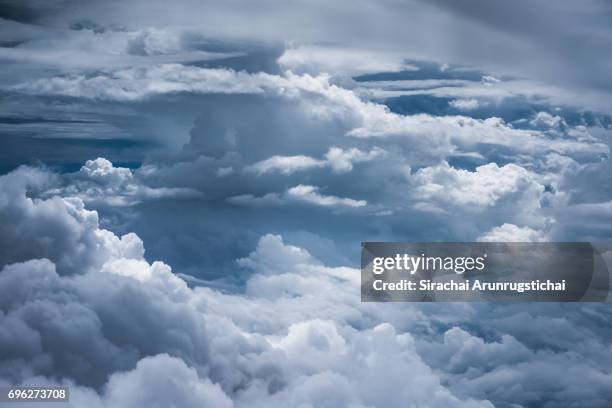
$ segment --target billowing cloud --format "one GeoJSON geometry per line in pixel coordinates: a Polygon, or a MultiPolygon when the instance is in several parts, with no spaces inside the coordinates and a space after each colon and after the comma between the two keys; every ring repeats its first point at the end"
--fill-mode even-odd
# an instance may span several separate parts
{"type": "Polygon", "coordinates": [[[435,201],[443,202],[447,205],[486,207],[495,205],[502,197],[511,195],[515,193],[528,197],[533,200],[538,200],[540,194],[544,193],[544,188],[533,175],[523,168],[512,163],[501,167],[493,163],[477,167],[474,172],[450,167],[447,162],[435,167],[430,167],[419,170],[414,176],[418,184],[417,196],[430,202],[435,201]]]}
{"type": "Polygon", "coordinates": [[[141,183],[129,168],[114,167],[111,162],[103,158],[98,158],[86,162],[76,174],[69,178],[69,184],[63,188],[63,194],[81,198],[85,202],[100,206],[130,206],[149,200],[180,198],[202,198],[202,193],[196,190],[187,188],[151,188],[141,183]]]}
{"type": "MultiPolygon", "coordinates": [[[[177,64],[165,64],[84,74],[83,81],[70,74],[58,77],[61,81],[75,81],[75,95],[82,99],[114,101],[134,106],[167,106],[168,101],[194,98],[193,109],[198,112],[178,147],[149,155],[139,169],[132,171],[133,180],[113,190],[75,177],[70,181],[74,194],[103,213],[105,226],[119,225],[122,231],[135,230],[150,242],[150,252],[170,263],[180,272],[198,275],[227,273],[235,257],[243,257],[259,236],[270,231],[286,234],[301,231],[331,239],[352,235],[372,234],[371,239],[423,239],[436,230],[448,240],[475,239],[505,223],[547,232],[548,236],[564,240],[573,228],[563,227],[570,219],[557,223],[577,188],[566,182],[583,168],[601,161],[609,151],[601,126],[586,126],[550,115],[552,123],[541,109],[517,121],[494,116],[441,115],[409,112],[404,114],[390,102],[368,99],[359,92],[360,82],[339,82],[331,75],[236,71],[230,68],[177,64]],[[317,210],[340,215],[329,229],[307,222],[306,213],[317,210]],[[159,198],[177,198],[192,203],[180,205],[181,209],[170,218],[160,208],[173,204],[143,205],[159,198]],[[228,252],[223,256],[209,256],[219,252],[205,232],[211,230],[228,242],[218,245],[228,252]],[[130,219],[108,207],[134,206],[130,219]],[[271,229],[262,214],[274,211],[278,223],[271,229]],[[95,90],[80,86],[95,78],[101,82],[95,90]],[[167,219],[161,232],[161,223],[151,224],[146,218],[167,219]],[[373,221],[373,214],[385,215],[385,220],[373,221]]],[[[410,75],[468,77],[472,79],[435,79],[476,82],[486,89],[505,85],[506,79],[485,87],[481,73],[474,74],[451,67],[441,72],[438,66],[409,71],[410,75]]],[[[61,86],[48,95],[63,96],[68,88],[61,86]]],[[[484,104],[473,112],[483,115],[484,104]]],[[[27,89],[32,81],[21,83],[27,89]]]]}
{"type": "Polygon", "coordinates": [[[47,258],[56,263],[59,274],[76,274],[99,268],[107,257],[113,254],[120,254],[128,258],[139,255],[138,245],[134,245],[133,237],[129,235],[119,238],[109,231],[97,229],[98,221],[98,213],[85,209],[83,201],[77,198],[60,198],[56,196],[45,199],[32,199],[26,196],[26,191],[45,189],[45,183],[49,182],[52,175],[43,171],[22,167],[16,171],[0,178],[2,193],[0,197],[0,213],[3,220],[0,237],[2,244],[1,260],[3,264],[26,261],[33,258],[47,258]]]}
{"type": "Polygon", "coordinates": [[[217,384],[212,384],[209,379],[199,377],[197,371],[188,365],[181,359],[164,354],[159,354],[154,356],[144,358],[137,363],[135,368],[129,371],[113,373],[105,385],[103,395],[98,395],[86,388],[78,387],[71,389],[70,399],[73,406],[101,407],[113,407],[156,406],[196,407],[207,406],[223,408],[231,408],[235,405],[217,384]]]}
{"type": "MultiPolygon", "coordinates": [[[[79,220],[63,202],[69,199],[58,196],[33,202],[34,213],[45,209],[50,216],[73,219],[73,226],[104,236],[119,249],[112,251],[100,243],[86,249],[98,262],[71,275],[58,274],[55,264],[38,248],[18,263],[6,259],[0,274],[0,341],[3,350],[0,381],[70,385],[73,406],[130,406],[162,400],[180,407],[211,405],[224,407],[325,406],[401,406],[407,401],[419,406],[491,407],[516,402],[516,395],[502,391],[512,385],[531,391],[520,395],[521,404],[562,405],[568,401],[588,401],[589,406],[603,406],[611,387],[606,371],[609,361],[609,326],[598,323],[611,318],[605,307],[586,305],[589,311],[573,308],[571,313],[553,304],[532,315],[528,306],[497,307],[428,305],[414,306],[360,303],[358,269],[327,266],[303,248],[286,244],[279,235],[264,235],[253,252],[236,264],[251,271],[243,292],[224,292],[208,287],[189,287],[164,263],[145,261],[143,243],[134,233],[121,239],[98,228],[95,218],[79,220]],[[578,354],[586,363],[569,364],[580,382],[581,393],[557,374],[578,354]],[[574,340],[550,339],[549,333],[564,331],[579,336],[574,340]],[[559,380],[568,386],[559,389],[559,380]]],[[[4,198],[3,215],[32,205],[23,188],[4,198]]],[[[5,188],[37,173],[24,168],[0,180],[5,188]]],[[[56,248],[55,259],[71,256],[70,247],[56,248]]],[[[38,219],[23,217],[23,228],[38,219]]],[[[19,248],[15,239],[6,245],[11,249],[19,248]]]]}

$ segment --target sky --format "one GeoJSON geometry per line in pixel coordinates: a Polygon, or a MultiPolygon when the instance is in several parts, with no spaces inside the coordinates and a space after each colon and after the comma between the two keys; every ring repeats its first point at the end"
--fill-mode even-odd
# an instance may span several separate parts
{"type": "Polygon", "coordinates": [[[470,303],[406,304],[361,303],[358,296],[361,241],[522,241],[608,241],[612,235],[611,107],[612,7],[605,1],[514,2],[367,0],[326,2],[317,0],[151,1],[0,0],[0,384],[69,384],[72,407],[174,406],[255,407],[606,407],[612,398],[612,311],[607,304],[470,303]]]}

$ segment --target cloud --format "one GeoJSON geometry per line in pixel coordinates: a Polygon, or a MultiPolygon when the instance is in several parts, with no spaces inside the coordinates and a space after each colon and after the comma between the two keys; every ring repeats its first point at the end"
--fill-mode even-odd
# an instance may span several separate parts
{"type": "Polygon", "coordinates": [[[297,265],[315,263],[314,259],[308,252],[301,248],[294,246],[284,244],[281,236],[268,234],[262,237],[258,242],[256,250],[250,254],[247,258],[242,258],[237,261],[240,266],[251,269],[258,273],[264,274],[271,273],[280,273],[289,272],[294,269],[297,265]]]}
{"type": "Polygon", "coordinates": [[[443,343],[433,345],[427,353],[441,353],[438,355],[430,354],[436,361],[433,365],[439,367],[445,366],[447,380],[457,385],[451,389],[463,389],[464,395],[487,395],[495,405],[503,405],[512,398],[512,403],[524,405],[531,403],[546,406],[572,406],[571,401],[578,401],[586,406],[605,407],[604,399],[582,391],[584,386],[601,389],[608,376],[600,377],[586,365],[580,362],[572,362],[572,352],[568,350],[542,350],[538,352],[527,348],[511,335],[503,335],[500,339],[493,341],[486,341],[458,328],[453,328],[445,333],[443,343]],[[510,384],[518,378],[521,383],[521,392],[517,394],[510,384]]]}
{"type": "Polygon", "coordinates": [[[477,109],[480,107],[480,103],[475,99],[456,99],[449,102],[449,105],[452,107],[462,111],[469,111],[477,109]]]}
{"type": "Polygon", "coordinates": [[[5,64],[6,69],[3,73],[6,78],[24,78],[23,71],[19,66],[28,65],[32,70],[29,76],[33,80],[43,72],[61,76],[67,72],[86,74],[92,71],[112,70],[146,66],[152,63],[190,63],[194,61],[207,61],[234,56],[240,54],[233,49],[226,52],[206,51],[183,40],[182,29],[161,29],[144,26],[132,30],[111,25],[101,25],[95,22],[96,18],[91,16],[93,18],[70,22],[64,26],[47,27],[38,25],[21,24],[8,20],[2,20],[3,36],[11,47],[0,47],[0,58],[5,64]]]}
{"type": "Polygon", "coordinates": [[[610,34],[606,2],[595,1],[580,7],[568,7],[541,2],[530,8],[480,7],[474,3],[458,5],[448,1],[425,2],[411,1],[400,4],[384,2],[374,5],[361,1],[349,4],[342,3],[330,8],[312,1],[289,6],[275,0],[256,10],[250,10],[248,3],[240,3],[238,7],[210,2],[205,3],[183,0],[170,7],[161,7],[159,2],[152,4],[138,0],[126,3],[99,4],[70,2],[68,6],[43,7],[37,3],[12,5],[14,9],[25,10],[37,17],[28,21],[58,27],[66,27],[85,18],[92,19],[105,26],[141,28],[162,26],[177,29],[198,31],[207,37],[215,36],[223,39],[250,38],[259,41],[276,41],[297,44],[333,44],[335,48],[350,48],[374,50],[391,56],[411,50],[408,58],[416,56],[442,62],[459,62],[480,65],[512,75],[535,77],[571,87],[581,86],[592,89],[605,87],[605,69],[590,66],[587,76],[580,61],[587,60],[595,55],[608,62],[611,54],[606,47],[606,40],[610,34]],[[198,6],[207,8],[206,16],[194,12],[198,6]],[[559,49],[559,41],[572,46],[559,49]],[[317,20],[316,27],[308,22],[317,20]],[[517,55],[523,63],[517,64],[517,55]],[[424,40],[420,34],[428,33],[424,40]]]}
{"type": "Polygon", "coordinates": [[[356,148],[344,149],[337,147],[331,147],[325,155],[323,160],[316,159],[308,156],[274,156],[270,158],[256,163],[247,167],[247,171],[253,171],[260,175],[263,174],[277,171],[283,174],[288,175],[298,171],[306,170],[325,167],[330,167],[335,173],[344,173],[352,171],[354,163],[369,162],[385,155],[385,151],[379,148],[375,148],[367,153],[356,148]]]}
{"type": "MultiPolygon", "coordinates": [[[[150,284],[108,273],[87,273],[75,279],[57,275],[54,264],[44,259],[6,266],[1,272],[0,287],[2,292],[3,328],[6,322],[21,322],[29,327],[38,351],[33,354],[25,348],[13,348],[14,352],[5,356],[3,375],[18,383],[34,373],[55,378],[72,378],[87,386],[101,386],[113,372],[130,368],[142,357],[167,352],[181,357],[196,367],[206,363],[208,356],[205,326],[196,316],[198,311],[185,304],[186,284],[178,278],[168,274],[150,284]],[[28,284],[19,284],[24,278],[28,284]]],[[[3,341],[11,344],[17,332],[4,332],[3,341]]],[[[158,276],[154,270],[151,276],[158,276]]],[[[131,265],[128,260],[124,266],[131,265]]]]}
{"type": "Polygon", "coordinates": [[[119,238],[109,231],[98,229],[98,214],[85,208],[83,201],[77,198],[62,198],[56,195],[45,199],[32,199],[26,196],[26,191],[43,190],[51,184],[52,174],[39,170],[23,167],[0,178],[2,189],[0,196],[0,216],[3,221],[0,233],[0,238],[3,249],[0,253],[0,263],[5,264],[24,261],[34,258],[48,258],[56,264],[60,274],[80,274],[100,267],[105,258],[113,254],[121,254],[126,257],[138,256],[140,251],[130,235],[119,238]]]}
{"type": "Polygon", "coordinates": [[[260,175],[266,173],[278,171],[279,172],[286,175],[291,174],[297,171],[323,167],[326,163],[324,161],[318,160],[311,157],[301,155],[299,156],[274,156],[268,159],[256,163],[248,167],[247,170],[255,172],[260,175]]]}
{"type": "Polygon", "coordinates": [[[319,188],[317,186],[303,185],[298,185],[287,190],[286,196],[289,198],[297,201],[301,201],[323,206],[337,206],[360,207],[366,206],[367,204],[366,200],[356,200],[349,198],[345,198],[328,195],[323,195],[318,192],[319,188]]]}
{"type": "MultiPolygon", "coordinates": [[[[401,349],[404,357],[397,366],[398,381],[404,373],[420,371],[421,392],[410,397],[440,406],[450,403],[459,406],[490,406],[470,399],[459,400],[446,390],[409,345],[410,335],[399,335],[390,327],[382,326],[356,333],[337,320],[313,320],[306,309],[319,304],[304,297],[316,287],[335,287],[341,281],[358,286],[354,269],[326,267],[301,248],[284,245],[280,237],[265,236],[253,254],[239,263],[258,272],[247,286],[252,300],[236,293],[227,295],[204,288],[191,289],[166,266],[157,262],[150,264],[143,259],[142,242],[133,234],[124,239],[131,249],[126,253],[110,253],[98,246],[91,248],[103,261],[99,267],[73,276],[59,276],[53,263],[46,259],[34,259],[5,266],[0,273],[0,329],[0,340],[5,351],[0,378],[21,383],[43,376],[48,383],[69,382],[75,387],[72,402],[80,406],[127,406],[151,400],[155,395],[149,387],[166,390],[163,397],[185,407],[206,403],[223,406],[255,406],[287,406],[322,403],[321,392],[328,389],[325,400],[362,406],[372,405],[381,398],[394,405],[409,395],[389,397],[390,393],[380,392],[383,382],[373,386],[375,372],[388,365],[388,359],[401,349]],[[261,331],[244,328],[230,318],[237,305],[268,309],[262,296],[273,287],[284,291],[300,280],[296,319],[284,334],[281,327],[271,333],[264,318],[261,331]],[[379,361],[355,378],[354,364],[365,354],[374,352],[374,343],[396,344],[387,357],[371,354],[379,361]],[[230,306],[221,314],[212,311],[219,301],[230,306]],[[16,339],[26,333],[28,343],[16,339]],[[262,284],[264,279],[270,279],[269,285],[262,284]],[[284,280],[283,273],[293,274],[284,280]],[[306,331],[306,339],[299,334],[306,331]]],[[[54,212],[56,216],[67,210],[57,206],[54,212]]],[[[99,231],[92,222],[87,228],[99,231]]],[[[255,314],[242,314],[252,320],[255,314]]]]}
{"type": "Polygon", "coordinates": [[[56,95],[103,100],[133,101],[142,99],[148,96],[157,94],[185,92],[226,93],[263,93],[266,87],[275,86],[275,77],[262,73],[250,75],[244,72],[236,72],[226,69],[205,69],[177,64],[164,64],[152,67],[130,68],[115,70],[110,73],[99,73],[93,76],[82,75],[69,77],[55,77],[47,79],[37,79],[14,87],[15,90],[37,94],[48,95],[56,95]]]}
{"type": "MultiPolygon", "coordinates": [[[[243,257],[259,236],[271,231],[285,235],[302,230],[350,246],[347,237],[372,234],[372,239],[403,239],[407,236],[425,238],[435,230],[449,240],[476,239],[493,228],[508,223],[537,230],[549,228],[559,217],[576,186],[565,183],[569,176],[588,163],[598,162],[608,149],[594,127],[587,128],[574,124],[565,128],[536,127],[528,122],[509,121],[493,117],[479,119],[466,116],[436,116],[432,114],[402,114],[381,103],[364,99],[354,90],[335,84],[330,77],[287,73],[258,75],[223,69],[224,75],[235,80],[236,93],[145,93],[144,99],[130,102],[130,110],[157,106],[164,112],[170,99],[183,100],[196,117],[186,122],[185,145],[150,154],[139,169],[132,171],[134,181],[112,190],[84,175],[70,179],[75,195],[101,212],[105,227],[137,232],[149,242],[150,254],[174,265],[176,271],[207,279],[209,274],[230,276],[234,257],[243,257]],[[418,173],[457,181],[461,187],[448,187],[456,201],[444,200],[444,194],[425,191],[425,186],[445,191],[446,183],[416,179],[418,173]],[[332,226],[308,222],[310,211],[327,210],[337,216],[332,226]],[[299,185],[318,187],[319,191],[289,195],[288,189],[299,185]],[[475,165],[488,165],[501,171],[476,171],[475,165]],[[371,220],[372,213],[389,214],[383,222],[371,220]],[[495,184],[497,176],[509,183],[507,191],[495,184]],[[130,206],[130,217],[110,207],[130,206]],[[210,243],[209,231],[227,241],[210,243]],[[526,170],[529,175],[514,174],[511,164],[526,170]],[[441,171],[442,162],[451,163],[454,171],[441,171]],[[470,206],[486,211],[479,218],[470,206]],[[264,221],[273,210],[276,222],[264,221]],[[168,198],[177,198],[177,203],[159,203],[168,198]],[[513,200],[518,200],[526,207],[522,212],[513,200]],[[260,86],[254,94],[248,90],[254,85],[260,86]],[[204,209],[211,217],[199,217],[204,209]],[[154,224],[148,221],[149,216],[159,220],[154,224]],[[369,211],[346,211],[366,207],[369,211]],[[324,200],[320,197],[334,197],[340,200],[324,200]]],[[[209,77],[198,84],[198,76],[209,69],[179,66],[173,79],[170,70],[161,76],[175,82],[182,81],[205,89],[222,85],[209,77]]],[[[551,237],[560,238],[574,228],[552,227],[551,237]]]]}
{"type": "Polygon", "coordinates": [[[211,93],[268,94],[299,101],[308,115],[319,120],[337,118],[347,122],[347,134],[358,138],[377,137],[406,137],[418,146],[423,143],[419,139],[420,134],[426,133],[441,147],[450,150],[449,142],[453,141],[465,146],[474,146],[480,144],[496,144],[518,152],[541,153],[553,151],[561,153],[574,153],[594,156],[608,152],[608,148],[596,140],[551,139],[536,130],[516,129],[499,118],[493,117],[481,120],[463,116],[453,116],[437,117],[424,114],[405,116],[390,112],[386,106],[362,100],[352,91],[330,83],[327,75],[311,76],[307,74],[298,75],[288,72],[283,75],[272,75],[264,73],[249,74],[228,69],[201,68],[176,64],[165,64],[146,68],[134,68],[118,70],[109,74],[100,74],[90,77],[58,77],[34,80],[14,86],[14,90],[39,94],[61,95],[86,98],[130,101],[143,99],[152,95],[181,92],[211,93]]]}
{"type": "Polygon", "coordinates": [[[358,149],[354,148],[344,150],[336,147],[332,147],[328,151],[325,156],[329,164],[336,173],[345,173],[353,170],[354,163],[367,162],[378,158],[384,156],[386,152],[378,147],[368,152],[364,152],[358,149]]]}
{"type": "Polygon", "coordinates": [[[306,73],[317,74],[322,72],[337,75],[354,75],[379,72],[389,72],[405,70],[419,70],[416,66],[406,62],[406,55],[400,52],[395,53],[363,48],[355,48],[327,45],[303,45],[286,49],[277,61],[282,68],[298,73],[306,73]]]}
{"type": "Polygon", "coordinates": [[[281,75],[262,73],[250,74],[229,69],[203,68],[178,64],[164,64],[145,68],[135,68],[116,70],[109,73],[99,73],[94,76],[60,77],[33,80],[13,86],[12,90],[29,93],[48,95],[58,95],[105,100],[136,101],[154,96],[179,92],[258,95],[285,99],[298,104],[303,114],[310,118],[324,123],[341,122],[346,135],[358,138],[387,138],[403,140],[421,153],[421,160],[433,155],[442,158],[454,150],[455,144],[465,149],[496,145],[508,151],[526,154],[543,154],[552,152],[577,155],[591,161],[609,152],[608,147],[595,138],[564,135],[550,137],[547,133],[533,129],[519,129],[497,117],[478,119],[465,116],[434,116],[426,114],[402,115],[390,111],[387,106],[361,99],[355,91],[332,84],[328,75],[312,76],[308,74],[298,75],[288,72],[281,75]],[[429,135],[426,142],[422,137],[423,133],[429,135]]]}
{"type": "Polygon", "coordinates": [[[71,383],[78,406],[133,406],[174,398],[177,406],[402,406],[408,402],[418,406],[606,406],[610,396],[610,311],[603,305],[426,305],[361,304],[359,298],[356,238],[378,240],[520,240],[606,238],[610,233],[608,118],[596,112],[609,112],[609,17],[598,1],[577,8],[539,3],[513,8],[444,2],[319,3],[206,4],[181,1],[161,8],[154,2],[36,4],[26,0],[9,6],[2,16],[24,22],[2,20],[3,97],[11,108],[2,113],[3,152],[49,162],[37,147],[42,141],[51,147],[63,172],[78,158],[112,157],[95,151],[100,136],[160,143],[130,156],[114,138],[118,159],[91,159],[76,173],[56,173],[24,167],[0,179],[0,350],[0,382],[40,381],[71,383]],[[14,134],[34,135],[26,150],[14,134]],[[178,277],[193,272],[189,287],[178,277]],[[604,61],[586,69],[583,61],[604,61]]]}
{"type": "Polygon", "coordinates": [[[546,130],[551,129],[562,129],[568,127],[564,120],[560,116],[552,115],[547,112],[538,112],[530,122],[531,125],[535,127],[545,128],[546,130]]]}
{"type": "Polygon", "coordinates": [[[549,152],[572,152],[576,154],[595,156],[606,153],[609,149],[600,143],[583,143],[568,139],[549,139],[537,131],[514,128],[499,118],[493,117],[482,120],[475,119],[463,116],[432,116],[423,114],[410,116],[403,116],[382,111],[365,114],[363,125],[350,131],[349,135],[362,138],[375,137],[405,137],[414,142],[418,134],[429,134],[440,146],[444,142],[453,141],[467,147],[483,144],[493,144],[512,150],[533,154],[549,152]]]}
{"type": "MultiPolygon", "coordinates": [[[[102,158],[87,161],[77,173],[66,176],[66,185],[60,188],[61,194],[80,198],[86,203],[97,206],[98,208],[106,206],[117,207],[133,206],[145,201],[165,199],[195,199],[202,198],[202,193],[196,190],[187,188],[170,188],[166,187],[152,188],[142,184],[129,168],[115,167],[109,160],[102,158]]],[[[52,190],[47,194],[57,194],[59,190],[52,190]]]]}
{"type": "MultiPolygon", "coordinates": [[[[134,234],[123,237],[122,251],[109,251],[100,244],[88,248],[101,263],[76,275],[59,275],[53,262],[32,252],[32,259],[4,266],[0,273],[0,344],[3,350],[0,382],[70,384],[74,406],[130,406],[170,400],[179,408],[204,405],[246,407],[327,406],[400,406],[408,400],[417,405],[471,407],[490,407],[516,401],[515,394],[502,391],[513,385],[529,391],[520,395],[521,404],[563,405],[565,401],[587,401],[590,406],[603,406],[610,384],[606,375],[609,328],[598,321],[610,317],[600,304],[567,309],[551,304],[539,310],[537,317],[527,305],[466,305],[450,308],[443,304],[400,307],[394,304],[369,304],[359,302],[359,270],[351,268],[327,266],[303,248],[285,243],[280,235],[264,235],[253,252],[236,264],[251,271],[243,292],[224,292],[208,287],[189,287],[165,264],[143,260],[144,246],[134,234]],[[570,386],[570,380],[559,378],[559,367],[570,366],[584,393],[570,386]],[[560,331],[579,335],[573,340],[549,334],[560,331]],[[569,364],[571,355],[580,355],[586,363],[569,364]]],[[[0,207],[2,215],[11,208],[29,205],[24,192],[3,197],[12,204],[0,207]]],[[[1,182],[31,176],[24,167],[1,182]]],[[[51,210],[56,219],[70,210],[58,205],[51,210]]],[[[74,224],[99,233],[96,222],[74,224]]],[[[120,239],[107,231],[107,238],[116,244],[120,239]]],[[[11,241],[9,249],[19,244],[11,241]]]]}
{"type": "Polygon", "coordinates": [[[233,167],[229,166],[227,167],[222,167],[218,168],[216,174],[220,177],[224,177],[230,175],[234,173],[234,171],[233,167]]]}
{"type": "MultiPolygon", "coordinates": [[[[374,5],[364,1],[327,8],[316,1],[288,5],[273,1],[256,10],[250,10],[248,3],[236,7],[210,2],[203,3],[192,0],[182,0],[170,7],[156,3],[152,5],[141,0],[131,0],[126,3],[97,4],[73,2],[48,7],[35,2],[28,4],[11,3],[5,24],[27,23],[21,31],[34,31],[25,36],[29,41],[13,50],[2,50],[9,61],[18,53],[23,60],[65,67],[69,70],[84,66],[94,69],[111,65],[125,65],[126,45],[130,36],[160,38],[163,49],[168,38],[199,39],[194,47],[189,47],[190,41],[183,41],[190,61],[199,61],[196,49],[226,50],[240,38],[252,43],[290,44],[281,59],[284,67],[301,72],[354,72],[375,70],[389,72],[410,68],[405,60],[426,60],[435,62],[438,70],[440,66],[459,64],[480,67],[496,78],[527,78],[550,85],[564,93],[566,103],[575,104],[577,100],[595,110],[608,110],[610,100],[606,70],[598,66],[585,67],[582,62],[596,58],[609,62],[611,57],[606,41],[611,34],[606,2],[593,1],[578,8],[553,5],[541,1],[531,8],[512,10],[501,7],[480,8],[473,4],[459,5],[443,0],[432,3],[411,0],[400,4],[385,2],[374,5]],[[84,26],[98,28],[98,32],[88,29],[74,30],[75,25],[84,21],[95,22],[84,26]],[[205,16],[192,12],[202,7],[208,11],[205,16]],[[114,45],[109,51],[99,44],[109,42],[114,45]],[[316,27],[307,22],[317,20],[316,27]],[[573,45],[560,48],[559,43],[573,45]],[[553,26],[550,21],[563,22],[553,26]],[[49,48],[49,38],[55,39],[49,48]]],[[[130,56],[130,63],[158,61],[176,61],[181,59],[172,54],[130,56]]]]}
{"type": "Polygon", "coordinates": [[[98,158],[94,160],[88,160],[80,170],[84,175],[92,179],[103,181],[112,184],[122,184],[131,181],[132,177],[132,174],[130,170],[126,168],[114,168],[111,162],[102,158],[98,158]]]}
{"type": "Polygon", "coordinates": [[[246,194],[230,197],[226,200],[231,204],[261,206],[259,205],[273,206],[282,205],[290,203],[305,203],[325,207],[347,207],[352,208],[365,207],[368,201],[362,200],[356,200],[351,198],[332,196],[334,195],[324,195],[319,193],[319,187],[315,186],[301,184],[290,188],[282,195],[275,193],[268,193],[262,196],[258,197],[251,194],[246,194]]]}
{"type": "MultiPolygon", "coordinates": [[[[132,171],[134,181],[114,190],[74,177],[69,183],[85,187],[73,193],[101,213],[104,227],[136,232],[149,242],[149,255],[174,265],[175,271],[200,277],[233,276],[233,259],[245,256],[260,236],[268,232],[291,234],[297,231],[313,233],[324,239],[339,241],[347,252],[352,246],[348,237],[365,235],[374,239],[417,239],[474,240],[504,223],[546,231],[552,239],[567,239],[578,228],[562,215],[578,187],[569,178],[587,164],[600,162],[609,150],[598,126],[582,126],[580,121],[551,128],[530,123],[543,106],[520,121],[492,116],[497,105],[493,104],[465,115],[401,114],[404,105],[365,99],[350,83],[334,82],[334,76],[289,73],[251,73],[222,68],[178,65],[174,67],[155,65],[138,71],[137,79],[170,84],[153,91],[137,89],[138,98],[126,102],[126,108],[164,112],[171,106],[184,106],[172,118],[193,111],[183,125],[183,145],[173,137],[174,148],[150,153],[140,168],[132,171]],[[310,221],[313,210],[335,216],[333,224],[310,221]],[[129,215],[111,208],[130,206],[129,215]],[[299,185],[310,186],[313,190],[288,190],[299,185]],[[375,222],[371,214],[388,214],[375,222]],[[440,169],[445,161],[453,171],[440,169]],[[176,94],[171,89],[188,89],[176,94]],[[512,171],[514,165],[526,171],[512,171]]],[[[435,74],[422,67],[409,75],[457,75],[460,70],[454,67],[441,74],[435,64],[435,74]]],[[[117,81],[110,72],[97,73],[105,82],[105,93],[117,81]]],[[[461,72],[459,78],[473,76],[480,85],[481,74],[461,72]]],[[[521,99],[516,110],[536,109],[521,99]]],[[[312,240],[304,245],[313,250],[317,244],[312,240]]],[[[503,86],[506,80],[487,88],[503,86]]]]}
{"type": "Polygon", "coordinates": [[[75,406],[104,407],[125,407],[144,406],[161,407],[165,406],[188,407],[198,407],[207,406],[223,408],[232,408],[234,404],[218,385],[211,383],[209,379],[203,379],[199,377],[197,371],[190,367],[181,359],[164,354],[144,358],[137,363],[135,368],[129,371],[114,373],[105,385],[103,394],[99,396],[81,388],[71,389],[70,400],[75,406]]]}
{"type": "Polygon", "coordinates": [[[441,363],[445,359],[446,371],[455,374],[459,374],[466,373],[473,364],[484,372],[492,370],[499,366],[506,364],[514,365],[533,358],[532,352],[524,345],[517,341],[514,337],[507,335],[502,336],[498,342],[486,342],[482,339],[474,336],[460,328],[456,327],[446,331],[443,335],[443,347],[437,347],[441,355],[437,357],[441,363]]]}
{"type": "Polygon", "coordinates": [[[134,55],[148,55],[171,54],[179,52],[181,49],[180,39],[174,34],[165,31],[152,28],[148,28],[131,34],[128,40],[127,53],[134,55]]]}
{"type": "Polygon", "coordinates": [[[512,163],[500,166],[494,163],[478,166],[473,171],[455,168],[444,162],[438,165],[423,168],[411,174],[413,196],[411,201],[414,211],[429,213],[431,218],[447,220],[444,227],[455,229],[462,239],[471,234],[473,240],[486,236],[485,231],[497,231],[496,236],[509,231],[505,228],[499,231],[494,229],[502,224],[514,224],[536,231],[546,231],[557,221],[548,210],[550,205],[563,206],[563,194],[546,191],[546,180],[524,168],[512,163]]]}
{"type": "Polygon", "coordinates": [[[493,163],[488,164],[477,167],[474,172],[450,167],[445,161],[440,166],[424,168],[414,174],[414,178],[418,185],[417,196],[423,200],[444,202],[446,205],[486,207],[495,205],[502,197],[516,193],[537,200],[539,195],[543,193],[544,188],[533,175],[523,168],[512,163],[501,167],[493,163]]]}
{"type": "Polygon", "coordinates": [[[265,195],[257,197],[252,194],[245,194],[234,196],[228,197],[227,200],[229,203],[237,205],[260,206],[277,206],[285,204],[285,203],[279,194],[275,193],[266,193],[265,195]]]}
{"type": "Polygon", "coordinates": [[[506,223],[500,226],[495,227],[476,239],[481,242],[538,242],[545,241],[545,235],[541,232],[528,227],[521,227],[511,224],[506,223]]]}

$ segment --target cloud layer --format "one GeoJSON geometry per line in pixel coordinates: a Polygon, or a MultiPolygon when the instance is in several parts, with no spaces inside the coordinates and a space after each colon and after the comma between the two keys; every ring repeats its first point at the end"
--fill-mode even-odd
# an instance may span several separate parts
{"type": "MultiPolygon", "coordinates": [[[[328,267],[302,248],[286,244],[279,235],[264,235],[248,257],[238,260],[236,267],[251,270],[243,293],[228,293],[205,287],[190,287],[162,263],[145,261],[142,241],[132,233],[121,238],[98,227],[95,212],[89,211],[89,222],[69,206],[79,199],[56,197],[31,201],[23,189],[9,198],[1,214],[9,208],[30,208],[31,216],[22,216],[22,230],[38,223],[40,210],[68,222],[69,230],[79,230],[81,235],[105,238],[87,249],[91,255],[81,269],[58,274],[56,264],[39,253],[4,266],[0,274],[2,368],[0,381],[39,384],[69,384],[73,406],[109,407],[142,405],[191,407],[212,405],[221,407],[260,406],[401,406],[407,401],[416,406],[494,407],[513,404],[549,406],[605,406],[612,390],[608,370],[610,353],[609,310],[603,305],[545,305],[536,312],[527,305],[431,305],[413,306],[359,302],[359,271],[349,267],[328,267]]],[[[23,168],[0,180],[3,189],[33,182],[45,172],[23,168]]],[[[75,255],[66,248],[58,248],[54,259],[69,259],[75,255]]],[[[13,239],[8,248],[19,249],[19,242],[13,239]]],[[[41,239],[48,237],[51,231],[38,231],[41,239]]]]}
{"type": "Polygon", "coordinates": [[[431,1],[277,2],[140,1],[18,1],[0,5],[0,184],[0,384],[67,384],[73,407],[177,406],[252,407],[606,407],[612,398],[610,308],[604,304],[361,304],[357,263],[361,241],[579,241],[609,239],[612,235],[612,185],[609,156],[612,125],[609,80],[611,30],[609,6],[598,0],[572,5],[538,1],[522,4],[431,1]]]}

